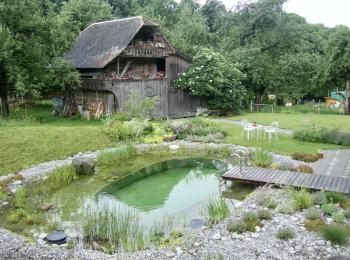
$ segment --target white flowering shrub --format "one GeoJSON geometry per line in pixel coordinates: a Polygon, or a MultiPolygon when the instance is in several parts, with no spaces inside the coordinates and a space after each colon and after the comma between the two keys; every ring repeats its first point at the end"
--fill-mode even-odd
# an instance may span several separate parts
{"type": "Polygon", "coordinates": [[[237,64],[233,63],[221,54],[210,49],[202,48],[194,58],[192,64],[185,73],[180,74],[179,79],[175,82],[178,88],[189,90],[192,95],[200,96],[207,98],[210,108],[225,111],[238,111],[242,106],[243,101],[246,95],[246,91],[241,81],[245,78],[245,74],[240,71],[237,64]]]}

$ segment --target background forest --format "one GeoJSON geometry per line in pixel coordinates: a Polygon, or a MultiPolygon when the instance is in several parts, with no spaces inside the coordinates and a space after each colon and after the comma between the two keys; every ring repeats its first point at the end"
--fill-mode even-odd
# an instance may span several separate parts
{"type": "MultiPolygon", "coordinates": [[[[234,109],[230,103],[232,99],[238,100],[237,105],[247,105],[247,100],[254,99],[256,103],[261,103],[270,94],[277,94],[277,102],[302,98],[316,98],[326,96],[329,90],[338,89],[343,91],[350,76],[350,32],[348,27],[340,25],[334,28],[328,28],[321,24],[310,24],[302,17],[296,14],[284,12],[283,5],[287,0],[274,0],[242,1],[235,9],[227,10],[219,0],[207,0],[203,6],[194,0],[71,0],[16,0],[10,1],[0,0],[0,96],[3,101],[7,100],[7,89],[15,89],[20,95],[29,94],[39,96],[53,90],[66,91],[79,86],[79,76],[72,66],[62,59],[63,53],[71,48],[78,33],[93,22],[133,16],[144,16],[160,24],[169,40],[182,52],[194,57],[194,64],[187,75],[182,77],[178,87],[190,89],[194,94],[213,97],[212,107],[227,110],[234,109]],[[195,71],[194,66],[209,68],[205,71],[195,71]]],[[[8,112],[5,102],[1,103],[4,117],[8,112]]]]}

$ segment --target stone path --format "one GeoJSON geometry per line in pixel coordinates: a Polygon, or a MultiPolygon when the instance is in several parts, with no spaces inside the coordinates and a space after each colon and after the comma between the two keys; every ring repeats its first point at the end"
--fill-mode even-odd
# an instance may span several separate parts
{"type": "MultiPolygon", "coordinates": [[[[222,119],[211,119],[211,120],[216,122],[227,123],[231,124],[240,125],[242,126],[242,121],[238,120],[222,119]]],[[[280,133],[288,135],[293,135],[293,131],[288,129],[281,128],[277,128],[277,132],[280,133]]],[[[260,125],[259,123],[258,125],[260,125]]]]}
{"type": "Polygon", "coordinates": [[[340,149],[338,150],[327,150],[323,151],[324,155],[324,158],[317,161],[311,164],[316,174],[328,175],[337,176],[349,177],[350,175],[350,149],[340,149]]]}

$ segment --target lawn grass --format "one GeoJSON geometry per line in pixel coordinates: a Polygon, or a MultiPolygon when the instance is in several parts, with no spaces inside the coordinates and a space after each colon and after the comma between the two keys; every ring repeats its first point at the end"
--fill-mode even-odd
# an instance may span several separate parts
{"type": "Polygon", "coordinates": [[[95,150],[113,145],[107,137],[102,132],[99,126],[81,127],[83,126],[69,127],[37,126],[37,127],[28,126],[30,127],[0,127],[0,142],[1,146],[0,153],[0,175],[4,175],[24,169],[39,163],[57,159],[62,159],[80,152],[86,152],[95,150]]]}
{"type": "Polygon", "coordinates": [[[296,140],[291,136],[280,134],[278,136],[279,140],[277,142],[274,138],[270,143],[267,138],[265,139],[261,139],[257,141],[255,138],[249,141],[244,137],[242,139],[241,134],[242,128],[241,126],[225,123],[220,123],[221,127],[229,134],[225,138],[225,142],[235,144],[246,146],[251,146],[261,148],[272,152],[289,155],[296,152],[301,152],[299,151],[314,153],[321,149],[338,149],[345,148],[344,146],[340,146],[329,144],[324,144],[312,143],[304,142],[296,140]]]}
{"type": "Polygon", "coordinates": [[[350,116],[342,115],[332,115],[320,114],[320,115],[312,113],[303,114],[299,113],[294,114],[276,113],[246,113],[236,116],[228,118],[234,120],[239,120],[246,119],[251,122],[255,122],[260,124],[269,125],[274,121],[278,121],[279,127],[293,130],[297,130],[303,128],[313,126],[318,126],[330,128],[338,128],[342,131],[350,132],[350,116]]]}

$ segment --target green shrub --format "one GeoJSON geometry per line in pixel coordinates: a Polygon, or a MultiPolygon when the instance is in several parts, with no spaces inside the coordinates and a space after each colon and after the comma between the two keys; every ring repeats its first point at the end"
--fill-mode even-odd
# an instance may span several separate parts
{"type": "Polygon", "coordinates": [[[279,239],[284,240],[288,240],[295,237],[295,232],[290,228],[282,228],[277,231],[276,237],[279,239]]]}
{"type": "Polygon", "coordinates": [[[261,220],[268,220],[272,219],[272,215],[270,211],[265,209],[260,210],[258,211],[258,215],[261,220]]]}
{"type": "Polygon", "coordinates": [[[322,205],[327,203],[327,198],[325,192],[316,192],[312,194],[311,194],[313,205],[322,205]]]}
{"type": "Polygon", "coordinates": [[[306,211],[305,215],[308,220],[313,220],[322,219],[322,212],[318,209],[314,208],[310,208],[306,211]]]}
{"type": "Polygon", "coordinates": [[[327,203],[329,204],[325,204],[321,206],[321,211],[325,214],[329,216],[336,212],[337,211],[337,207],[336,205],[332,203],[327,203]]]}
{"type": "Polygon", "coordinates": [[[317,154],[313,154],[304,152],[295,152],[297,153],[292,154],[292,158],[296,160],[307,162],[314,162],[318,160],[319,158],[317,154]]]}
{"type": "Polygon", "coordinates": [[[339,129],[329,129],[322,127],[310,127],[312,128],[302,129],[298,131],[295,131],[294,136],[294,138],[301,141],[317,143],[327,143],[341,145],[349,145],[350,141],[350,133],[346,132],[340,132],[339,129]]]}
{"type": "Polygon", "coordinates": [[[325,221],[322,219],[317,219],[311,220],[312,219],[304,221],[304,225],[307,230],[310,231],[320,231],[323,227],[324,226],[326,225],[325,221]]]}
{"type": "Polygon", "coordinates": [[[247,225],[247,231],[254,232],[256,228],[256,226],[260,226],[261,224],[260,219],[258,214],[254,212],[248,212],[244,213],[244,214],[242,218],[243,220],[247,225]]]}
{"type": "Polygon", "coordinates": [[[247,230],[247,224],[243,221],[245,220],[240,219],[240,220],[233,221],[228,224],[227,229],[229,232],[236,233],[240,234],[246,232],[247,230]]]}
{"type": "Polygon", "coordinates": [[[223,199],[219,200],[210,200],[205,206],[206,210],[208,214],[210,223],[214,224],[226,218],[229,214],[229,209],[226,203],[223,199]]]}
{"type": "Polygon", "coordinates": [[[330,203],[344,203],[348,198],[347,196],[341,193],[333,192],[326,192],[327,201],[330,203]]]}
{"type": "Polygon", "coordinates": [[[350,218],[350,208],[348,208],[343,211],[343,215],[348,219],[350,218]]]}
{"type": "Polygon", "coordinates": [[[347,230],[344,226],[337,224],[332,224],[330,225],[326,225],[321,229],[321,233],[324,239],[332,242],[332,244],[345,245],[348,241],[349,235],[347,230]]]}
{"type": "Polygon", "coordinates": [[[102,129],[103,133],[107,135],[113,142],[126,141],[132,139],[132,135],[131,131],[127,125],[123,122],[115,120],[111,118],[106,118],[103,122],[102,129]]]}
{"type": "Polygon", "coordinates": [[[251,157],[252,155],[252,160],[253,164],[259,167],[269,167],[272,163],[272,157],[269,152],[265,151],[261,149],[258,149],[253,151],[251,157]]]}
{"type": "Polygon", "coordinates": [[[301,191],[296,191],[292,192],[292,196],[293,204],[294,208],[299,209],[304,209],[309,208],[312,204],[312,198],[310,194],[305,190],[299,190],[301,191]]]}
{"type": "Polygon", "coordinates": [[[285,206],[280,207],[278,210],[279,213],[289,215],[293,214],[295,210],[294,209],[293,207],[288,205],[283,205],[285,206]]]}
{"type": "Polygon", "coordinates": [[[347,220],[346,219],[343,213],[341,212],[336,212],[332,213],[332,218],[334,222],[339,223],[343,223],[347,220]]]}

